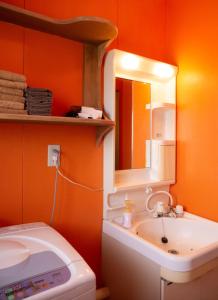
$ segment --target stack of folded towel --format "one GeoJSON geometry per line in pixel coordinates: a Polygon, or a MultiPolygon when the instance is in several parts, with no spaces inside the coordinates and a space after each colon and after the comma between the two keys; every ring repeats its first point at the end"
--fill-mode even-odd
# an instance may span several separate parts
{"type": "Polygon", "coordinates": [[[27,111],[24,109],[25,99],[23,96],[23,91],[27,86],[26,81],[26,77],[23,75],[3,70],[0,70],[0,113],[21,114],[27,114],[27,111]]]}
{"type": "Polygon", "coordinates": [[[52,99],[52,93],[50,90],[41,88],[34,88],[28,87],[25,91],[26,103],[26,107],[29,115],[51,115],[52,99]]]}

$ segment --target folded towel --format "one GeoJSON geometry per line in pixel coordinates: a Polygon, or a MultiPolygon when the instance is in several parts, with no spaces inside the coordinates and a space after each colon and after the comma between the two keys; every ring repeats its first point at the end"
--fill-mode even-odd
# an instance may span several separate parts
{"type": "Polygon", "coordinates": [[[26,77],[24,75],[16,73],[3,70],[0,70],[0,78],[3,79],[14,81],[22,82],[26,82],[26,77]]]}
{"type": "Polygon", "coordinates": [[[2,101],[1,99],[0,104],[0,108],[4,108],[17,109],[24,110],[24,103],[15,102],[11,101],[2,101]]]}
{"type": "Polygon", "coordinates": [[[3,87],[18,89],[20,89],[21,90],[26,88],[27,86],[28,85],[24,82],[12,81],[8,80],[0,79],[0,86],[3,87]]]}
{"type": "Polygon", "coordinates": [[[49,112],[42,112],[39,111],[35,112],[30,112],[32,113],[28,112],[28,115],[32,115],[45,116],[51,116],[51,113],[49,112]]]}
{"type": "Polygon", "coordinates": [[[34,93],[30,92],[25,92],[25,96],[28,97],[52,97],[52,93],[48,92],[32,92],[34,93]]]}
{"type": "Polygon", "coordinates": [[[1,94],[0,92],[0,101],[7,101],[16,102],[23,103],[25,102],[25,98],[23,97],[11,95],[1,94]]]}
{"type": "Polygon", "coordinates": [[[1,87],[0,85],[0,92],[1,94],[12,95],[23,97],[23,90],[13,88],[1,87]]]}
{"type": "Polygon", "coordinates": [[[46,93],[50,95],[52,95],[52,91],[49,90],[45,88],[36,88],[28,87],[25,91],[26,93],[33,94],[42,94],[46,93]]]}
{"type": "Polygon", "coordinates": [[[25,89],[26,107],[29,115],[51,115],[52,97],[53,92],[49,90],[44,88],[35,88],[27,87],[29,88],[25,89]]]}
{"type": "Polygon", "coordinates": [[[45,110],[44,108],[42,109],[38,108],[30,109],[28,107],[26,108],[29,114],[35,114],[45,112],[43,113],[50,114],[51,113],[51,109],[50,108],[48,109],[46,108],[45,110]]]}
{"type": "Polygon", "coordinates": [[[50,99],[44,98],[46,99],[40,98],[40,99],[38,98],[34,99],[36,98],[31,98],[27,97],[26,100],[28,103],[33,104],[51,104],[52,102],[52,98],[50,99]]]}
{"type": "Polygon", "coordinates": [[[51,107],[28,107],[27,105],[27,109],[29,112],[40,111],[50,112],[51,111],[51,107]]]}
{"type": "Polygon", "coordinates": [[[20,110],[3,108],[0,107],[0,113],[9,114],[18,114],[27,115],[27,111],[25,110],[20,110]]]}
{"type": "Polygon", "coordinates": [[[50,109],[51,107],[51,105],[31,105],[27,103],[26,102],[26,106],[28,110],[41,109],[50,109]]]}

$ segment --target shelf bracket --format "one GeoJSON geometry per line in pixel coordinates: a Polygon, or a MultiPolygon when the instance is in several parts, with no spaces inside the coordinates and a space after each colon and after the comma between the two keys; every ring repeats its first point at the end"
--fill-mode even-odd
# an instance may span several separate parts
{"type": "Polygon", "coordinates": [[[102,104],[101,83],[101,69],[103,57],[105,53],[105,48],[107,47],[108,41],[106,42],[101,44],[97,46],[92,44],[85,44],[84,47],[84,52],[83,75],[83,105],[93,107],[97,109],[101,109],[102,108],[102,104]]]}
{"type": "Polygon", "coordinates": [[[96,145],[98,146],[103,142],[104,138],[113,128],[113,126],[109,126],[105,127],[96,127],[96,145]]]}

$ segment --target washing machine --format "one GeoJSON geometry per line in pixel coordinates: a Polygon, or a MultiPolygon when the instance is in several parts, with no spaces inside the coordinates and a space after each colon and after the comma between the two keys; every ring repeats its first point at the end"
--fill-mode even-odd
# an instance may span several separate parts
{"type": "Polygon", "coordinates": [[[43,223],[32,223],[0,228],[0,300],[16,300],[20,299],[37,300],[92,300],[96,299],[96,287],[95,276],[93,272],[87,264],[74,248],[55,230],[49,226],[43,223]]]}

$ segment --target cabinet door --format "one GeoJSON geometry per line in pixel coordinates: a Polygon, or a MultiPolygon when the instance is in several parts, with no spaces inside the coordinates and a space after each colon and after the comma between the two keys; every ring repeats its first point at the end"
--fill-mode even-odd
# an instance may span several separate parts
{"type": "Polygon", "coordinates": [[[216,268],[203,276],[191,282],[187,283],[179,283],[181,284],[176,283],[168,284],[165,281],[164,286],[164,296],[162,300],[218,300],[218,286],[217,288],[218,280],[218,268],[216,268]]]}

